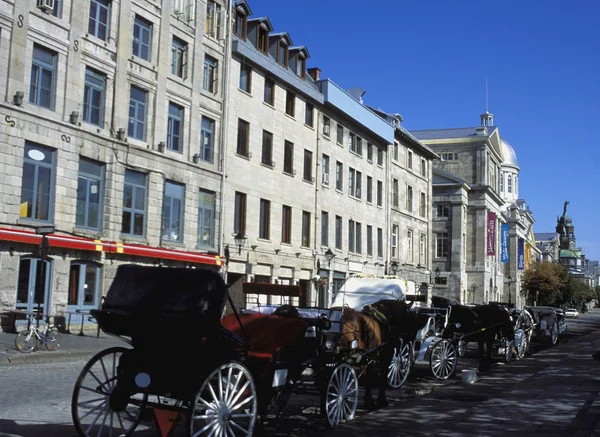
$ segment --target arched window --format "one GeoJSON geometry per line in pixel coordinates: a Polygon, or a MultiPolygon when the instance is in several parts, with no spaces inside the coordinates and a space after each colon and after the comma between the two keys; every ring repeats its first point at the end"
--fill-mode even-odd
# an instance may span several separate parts
{"type": "Polygon", "coordinates": [[[509,174],[508,176],[507,185],[507,191],[508,193],[512,193],[512,175],[509,174]]]}
{"type": "Polygon", "coordinates": [[[102,265],[92,261],[78,260],[71,263],[69,278],[68,300],[67,303],[69,309],[87,309],[98,308],[101,291],[101,281],[102,265]]]}
{"type": "Polygon", "coordinates": [[[500,192],[503,193],[504,191],[504,181],[505,173],[503,172],[501,172],[500,179],[500,192]]]}

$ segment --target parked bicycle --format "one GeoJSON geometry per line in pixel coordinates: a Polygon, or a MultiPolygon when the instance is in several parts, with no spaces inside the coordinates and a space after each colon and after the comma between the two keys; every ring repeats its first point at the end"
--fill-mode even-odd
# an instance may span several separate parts
{"type": "Polygon", "coordinates": [[[15,345],[17,350],[23,353],[28,353],[39,348],[40,343],[45,345],[46,348],[50,351],[54,351],[58,349],[60,345],[60,336],[57,328],[47,318],[47,320],[43,327],[38,326],[34,316],[29,316],[30,321],[28,330],[20,332],[15,339],[15,345]]]}

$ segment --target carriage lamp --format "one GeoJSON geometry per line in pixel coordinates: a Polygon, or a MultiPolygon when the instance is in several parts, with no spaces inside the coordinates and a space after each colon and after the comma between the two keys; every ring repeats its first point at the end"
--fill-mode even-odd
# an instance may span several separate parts
{"type": "Polygon", "coordinates": [[[330,267],[331,266],[331,262],[335,256],[335,254],[329,247],[328,249],[325,253],[325,256],[328,262],[328,266],[330,267]]]}
{"type": "Polygon", "coordinates": [[[235,244],[237,245],[238,249],[238,254],[241,254],[241,250],[242,248],[245,244],[247,240],[247,238],[243,235],[241,231],[234,237],[235,244]]]}

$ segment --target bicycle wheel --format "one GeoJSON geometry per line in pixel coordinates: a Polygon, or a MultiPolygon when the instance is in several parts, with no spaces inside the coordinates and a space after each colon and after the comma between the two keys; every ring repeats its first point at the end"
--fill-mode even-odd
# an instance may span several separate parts
{"type": "Polygon", "coordinates": [[[38,347],[37,341],[37,337],[32,329],[27,331],[23,331],[19,332],[15,339],[15,346],[17,350],[23,353],[29,353],[38,347]]]}
{"type": "Polygon", "coordinates": [[[60,335],[58,329],[54,327],[48,329],[45,333],[45,338],[44,342],[46,347],[49,351],[55,351],[59,348],[60,344],[60,335]]]}

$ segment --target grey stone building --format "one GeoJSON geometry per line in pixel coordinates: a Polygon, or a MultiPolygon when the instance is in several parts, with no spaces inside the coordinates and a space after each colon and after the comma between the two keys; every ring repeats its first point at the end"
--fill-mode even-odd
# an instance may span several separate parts
{"type": "Polygon", "coordinates": [[[0,110],[1,184],[0,229],[0,311],[40,309],[49,315],[97,307],[120,262],[173,265],[208,266],[219,269],[220,240],[224,151],[221,146],[223,137],[228,43],[229,9],[223,2],[187,0],[164,2],[121,0],[64,0],[44,3],[39,8],[35,0],[0,0],[0,110]],[[55,232],[48,236],[49,252],[45,277],[36,284],[40,236],[31,232],[40,225],[53,225],[55,232]]]}

